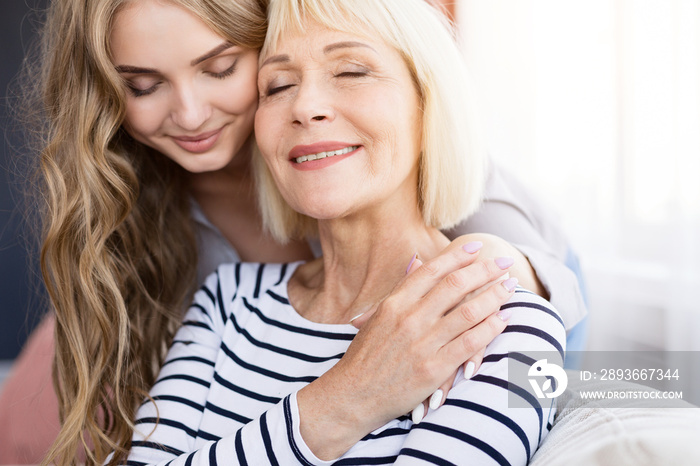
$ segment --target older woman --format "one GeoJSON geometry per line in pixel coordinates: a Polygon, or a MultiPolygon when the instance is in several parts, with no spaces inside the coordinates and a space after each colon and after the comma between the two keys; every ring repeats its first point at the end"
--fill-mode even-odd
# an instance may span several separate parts
{"type": "Polygon", "coordinates": [[[256,135],[267,166],[259,166],[262,211],[267,227],[280,240],[318,233],[324,256],[308,263],[223,265],[207,279],[177,334],[157,382],[138,414],[128,464],[161,463],[323,464],[336,459],[342,464],[382,464],[419,459],[439,464],[525,464],[546,434],[555,409],[551,399],[541,403],[506,378],[508,361],[535,362],[523,352],[551,351],[562,356],[566,331],[558,315],[544,299],[516,287],[513,278],[497,283],[469,303],[461,302],[459,290],[473,286],[469,268],[480,267],[496,278],[504,264],[492,260],[470,264],[469,254],[455,244],[436,260],[410,264],[408,278],[403,261],[407,247],[424,260],[437,256],[450,242],[438,229],[451,226],[477,207],[483,182],[482,155],[468,116],[470,105],[461,57],[435,12],[420,0],[277,0],[270,3],[270,29],[261,57],[256,135]],[[480,375],[458,380],[447,394],[445,405],[429,412],[420,424],[405,415],[463,362],[464,349],[474,344],[464,316],[481,315],[491,302],[509,298],[500,314],[483,318],[494,327],[510,324],[488,347],[480,375]],[[380,301],[372,318],[383,325],[369,325],[358,332],[348,321],[380,301]],[[390,293],[434,305],[435,313],[416,312],[416,306],[395,306],[396,299],[383,299],[390,293]],[[388,384],[364,380],[361,373],[374,365],[387,375],[388,384]],[[382,355],[400,355],[377,361],[361,341],[382,341],[382,355]],[[514,393],[530,402],[529,408],[509,408],[507,393],[514,393]],[[390,383],[393,374],[414,373],[412,382],[390,383]],[[436,287],[418,286],[427,277],[435,277],[436,287]],[[418,328],[425,338],[412,339],[418,328]]]}

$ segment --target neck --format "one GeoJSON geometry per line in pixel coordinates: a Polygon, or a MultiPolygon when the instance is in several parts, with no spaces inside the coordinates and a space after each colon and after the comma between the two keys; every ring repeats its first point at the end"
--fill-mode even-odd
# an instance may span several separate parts
{"type": "Polygon", "coordinates": [[[196,199],[210,195],[240,195],[241,191],[252,192],[253,180],[251,163],[252,157],[252,136],[242,147],[227,165],[221,169],[215,171],[198,173],[189,173],[188,178],[190,190],[196,199]]]}
{"type": "Polygon", "coordinates": [[[218,171],[190,175],[190,192],[207,218],[211,222],[237,253],[242,261],[263,262],[289,262],[311,258],[312,254],[306,241],[291,242],[283,245],[278,243],[262,229],[262,221],[259,212],[251,165],[252,153],[252,138],[236,155],[229,165],[218,171]]]}
{"type": "Polygon", "coordinates": [[[309,320],[327,323],[348,323],[350,319],[386,297],[400,280],[405,276],[407,267],[415,253],[423,260],[433,257],[449,244],[449,240],[438,230],[425,225],[418,208],[399,208],[395,205],[347,218],[319,222],[319,235],[324,254],[322,258],[301,267],[290,284],[290,298],[298,312],[309,320]]]}

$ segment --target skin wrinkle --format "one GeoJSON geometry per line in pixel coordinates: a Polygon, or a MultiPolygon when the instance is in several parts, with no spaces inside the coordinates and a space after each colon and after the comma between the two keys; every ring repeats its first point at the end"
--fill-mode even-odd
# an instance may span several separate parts
{"type": "MultiPolygon", "coordinates": [[[[389,132],[379,132],[379,135],[364,131],[360,128],[355,127],[352,131],[355,131],[354,137],[364,141],[371,140],[380,140],[384,149],[378,147],[377,151],[386,150],[393,150],[398,147],[396,136],[392,136],[389,132]]],[[[389,85],[400,86],[397,80],[385,75],[378,64],[372,67],[377,69],[370,73],[373,80],[382,81],[389,85]]],[[[369,156],[366,163],[369,170],[366,176],[377,176],[377,168],[369,156]]],[[[271,80],[266,78],[267,74],[261,71],[260,84],[260,88],[262,95],[266,94],[263,90],[271,80]]],[[[367,84],[362,82],[352,82],[348,84],[342,83],[337,86],[341,89],[360,87],[367,84]]],[[[275,102],[281,98],[276,95],[261,98],[261,106],[270,101],[275,102]]],[[[307,70],[308,73],[321,71],[314,65],[307,70]]],[[[286,64],[280,71],[286,73],[284,70],[290,69],[290,65],[286,64]]],[[[294,73],[298,76],[300,71],[293,69],[294,73]]],[[[398,159],[399,155],[394,152],[394,158],[398,159]]],[[[322,107],[323,103],[317,103],[318,107],[322,107]]],[[[276,180],[279,184],[281,180],[277,177],[276,180]]],[[[298,203],[291,202],[298,207],[298,203]]],[[[288,195],[294,196],[293,192],[288,195]]],[[[363,181],[367,181],[370,178],[367,178],[363,181]]],[[[303,51],[300,55],[304,56],[303,51]]]]}

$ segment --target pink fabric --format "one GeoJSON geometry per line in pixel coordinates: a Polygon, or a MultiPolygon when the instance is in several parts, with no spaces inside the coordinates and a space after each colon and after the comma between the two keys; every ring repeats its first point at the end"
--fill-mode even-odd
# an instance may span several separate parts
{"type": "Polygon", "coordinates": [[[15,363],[9,376],[6,380],[0,393],[0,464],[39,464],[59,432],[58,403],[53,388],[51,374],[54,349],[54,315],[48,315],[40,324],[30,337],[15,363]]]}

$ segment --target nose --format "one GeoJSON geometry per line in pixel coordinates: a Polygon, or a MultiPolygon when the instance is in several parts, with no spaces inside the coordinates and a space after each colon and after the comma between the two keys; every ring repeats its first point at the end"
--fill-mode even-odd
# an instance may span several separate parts
{"type": "Polygon", "coordinates": [[[171,117],[175,124],[187,131],[194,131],[200,128],[209,119],[212,114],[212,106],[204,93],[198,91],[194,85],[180,85],[175,88],[176,92],[172,102],[171,117]]]}
{"type": "Polygon", "coordinates": [[[320,78],[309,78],[305,79],[300,82],[292,104],[292,125],[300,127],[305,127],[331,122],[335,119],[335,114],[333,103],[332,91],[328,85],[324,84],[323,80],[320,78]]]}

